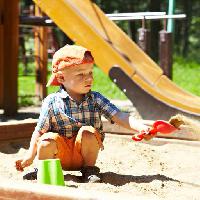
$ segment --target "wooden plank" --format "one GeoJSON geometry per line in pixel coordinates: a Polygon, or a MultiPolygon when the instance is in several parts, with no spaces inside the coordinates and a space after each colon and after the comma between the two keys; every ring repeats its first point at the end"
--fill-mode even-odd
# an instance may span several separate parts
{"type": "MultiPolygon", "coordinates": [[[[13,122],[6,122],[0,123],[0,141],[9,140],[19,139],[26,138],[30,138],[34,129],[36,125],[37,121],[36,119],[26,119],[28,120],[24,120],[13,122]]],[[[194,132],[193,131],[193,130],[183,126],[181,131],[177,131],[172,134],[164,134],[158,133],[157,137],[168,138],[179,139],[183,140],[200,141],[200,135],[194,132]]],[[[118,125],[112,124],[108,121],[104,119],[103,120],[103,132],[108,133],[122,135],[128,135],[131,137],[135,132],[131,130],[122,127],[118,125]]]]}
{"type": "Polygon", "coordinates": [[[17,92],[18,86],[17,88],[18,60],[18,20],[19,16],[18,11],[18,0],[14,0],[8,1],[4,0],[4,7],[3,24],[4,28],[3,29],[3,36],[4,40],[3,49],[4,53],[3,60],[4,61],[3,68],[4,73],[3,74],[4,79],[3,80],[3,102],[4,114],[7,115],[13,115],[17,113],[17,106],[18,108],[17,99],[17,92]]]}
{"type": "Polygon", "coordinates": [[[0,3],[0,109],[3,108],[3,1],[1,0],[0,3]]]}
{"type": "MultiPolygon", "coordinates": [[[[133,196],[128,193],[114,194],[110,192],[103,192],[96,190],[84,190],[79,188],[75,188],[64,186],[57,186],[41,184],[37,184],[28,182],[6,180],[1,178],[0,187],[0,199],[5,200],[22,200],[20,199],[27,200],[47,200],[45,199],[52,200],[82,200],[91,199],[96,200],[94,199],[117,200],[124,199],[129,200],[133,199],[133,196]]],[[[140,197],[138,198],[136,199],[144,199],[140,197]]]]}
{"type": "MultiPolygon", "coordinates": [[[[186,126],[182,126],[181,129],[181,130],[176,131],[171,134],[163,134],[159,133],[158,132],[157,137],[166,138],[179,139],[183,140],[200,141],[200,134],[197,133],[190,128],[186,126]]],[[[124,135],[131,135],[135,134],[135,132],[131,130],[124,128],[118,125],[112,124],[106,120],[103,122],[104,132],[115,134],[124,135]]]]}
{"type": "Polygon", "coordinates": [[[38,121],[34,119],[24,120],[13,122],[6,122],[0,123],[0,141],[10,140],[26,138],[30,138],[33,132],[37,122],[38,121]]]}
{"type": "MultiPolygon", "coordinates": [[[[47,81],[47,63],[48,59],[47,48],[47,41],[48,43],[47,36],[47,32],[48,28],[46,27],[37,27],[36,31],[35,32],[35,46],[36,64],[36,95],[40,97],[39,98],[40,100],[46,97],[47,95],[46,83],[47,81]]],[[[35,15],[38,16],[44,16],[44,14],[43,14],[38,6],[36,6],[35,9],[35,15]]]]}

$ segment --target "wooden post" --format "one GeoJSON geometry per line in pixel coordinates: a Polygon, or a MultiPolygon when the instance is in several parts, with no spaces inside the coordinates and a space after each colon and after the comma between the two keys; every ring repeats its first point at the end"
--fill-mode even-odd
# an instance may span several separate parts
{"type": "Polygon", "coordinates": [[[172,33],[168,32],[165,30],[161,30],[159,33],[160,37],[159,44],[159,53],[160,65],[163,70],[164,74],[170,78],[171,80],[172,76],[172,61],[173,63],[172,54],[172,33]]]}
{"type": "Polygon", "coordinates": [[[150,55],[150,32],[149,30],[145,28],[145,19],[143,19],[142,22],[142,28],[139,28],[138,31],[138,40],[137,42],[140,48],[149,55],[150,55]]]}
{"type": "Polygon", "coordinates": [[[139,30],[138,28],[138,42],[137,42],[140,48],[149,55],[150,53],[150,32],[149,30],[144,28],[140,28],[139,30]]]}
{"type": "Polygon", "coordinates": [[[0,109],[3,108],[3,51],[4,53],[3,48],[3,5],[4,7],[3,2],[3,0],[0,0],[0,109]]]}
{"type": "Polygon", "coordinates": [[[11,1],[4,0],[3,13],[3,90],[3,104],[4,114],[10,116],[16,114],[18,105],[17,101],[18,87],[17,81],[18,73],[18,27],[19,21],[18,0],[9,0],[11,1]]]}
{"type": "MultiPolygon", "coordinates": [[[[37,27],[35,30],[35,52],[36,60],[35,58],[36,64],[36,94],[39,98],[40,100],[46,97],[47,95],[46,83],[47,81],[47,63],[48,59],[47,48],[47,27],[37,27]]],[[[38,16],[43,16],[43,15],[39,7],[37,5],[35,8],[35,15],[38,16]]]]}

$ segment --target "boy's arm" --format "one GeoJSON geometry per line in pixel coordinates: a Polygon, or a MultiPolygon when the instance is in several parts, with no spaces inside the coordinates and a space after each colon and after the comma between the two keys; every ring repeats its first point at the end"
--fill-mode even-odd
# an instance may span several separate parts
{"type": "Polygon", "coordinates": [[[38,132],[34,132],[32,135],[29,148],[27,153],[25,155],[23,159],[19,160],[16,161],[16,169],[19,171],[23,171],[24,168],[30,166],[33,162],[34,159],[36,155],[37,149],[37,142],[39,138],[42,135],[38,132]]]}
{"type": "Polygon", "coordinates": [[[39,132],[34,132],[32,135],[29,148],[27,154],[34,159],[36,155],[37,149],[37,144],[38,140],[41,135],[39,132]]]}
{"type": "Polygon", "coordinates": [[[155,121],[149,120],[142,120],[136,119],[128,113],[122,112],[117,112],[112,118],[113,121],[119,125],[131,130],[134,130],[138,132],[143,131],[147,131],[149,130],[149,126],[152,126],[154,122],[155,121]]]}
{"type": "Polygon", "coordinates": [[[51,100],[50,96],[46,98],[43,101],[38,122],[32,135],[28,152],[26,153],[24,158],[16,161],[16,169],[20,171],[23,171],[23,167],[24,168],[28,166],[31,165],[36,155],[37,149],[37,143],[39,138],[43,133],[48,132],[50,126],[51,110],[52,110],[51,105],[51,100]]]}

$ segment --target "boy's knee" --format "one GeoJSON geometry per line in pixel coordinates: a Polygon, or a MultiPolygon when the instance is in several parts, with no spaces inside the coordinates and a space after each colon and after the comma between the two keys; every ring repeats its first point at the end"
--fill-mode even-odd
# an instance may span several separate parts
{"type": "Polygon", "coordinates": [[[96,138],[92,132],[85,130],[83,130],[82,133],[82,138],[83,140],[92,141],[96,140],[96,138]]]}
{"type": "Polygon", "coordinates": [[[57,151],[57,147],[56,142],[52,139],[45,139],[41,141],[40,142],[38,145],[38,151],[46,150],[51,151],[52,151],[56,152],[57,151]]]}
{"type": "Polygon", "coordinates": [[[94,128],[91,126],[84,126],[80,128],[79,132],[81,132],[82,136],[82,140],[84,140],[91,141],[95,139],[94,132],[95,134],[95,128],[94,128]]]}
{"type": "Polygon", "coordinates": [[[103,146],[100,133],[93,127],[91,126],[84,126],[79,130],[79,134],[80,133],[82,134],[81,138],[82,136],[82,144],[85,145],[90,145],[92,146],[97,144],[99,147],[100,148],[103,150],[103,146]]]}
{"type": "Polygon", "coordinates": [[[94,127],[90,126],[82,126],[79,131],[80,132],[86,132],[86,131],[91,133],[95,133],[96,129],[94,127]]]}

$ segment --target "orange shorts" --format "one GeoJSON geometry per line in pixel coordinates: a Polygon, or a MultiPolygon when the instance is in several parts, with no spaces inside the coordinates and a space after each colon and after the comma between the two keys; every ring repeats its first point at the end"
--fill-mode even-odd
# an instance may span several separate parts
{"type": "Polygon", "coordinates": [[[88,131],[94,134],[98,142],[99,146],[99,148],[103,148],[103,146],[101,138],[101,134],[94,128],[90,126],[85,126],[80,129],[77,135],[71,138],[69,138],[62,136],[57,133],[51,132],[44,133],[39,139],[39,142],[46,139],[52,139],[56,142],[57,146],[58,152],[55,157],[60,159],[63,169],[70,170],[79,170],[83,165],[83,158],[81,152],[81,148],[82,132],[84,131],[88,131]]]}

